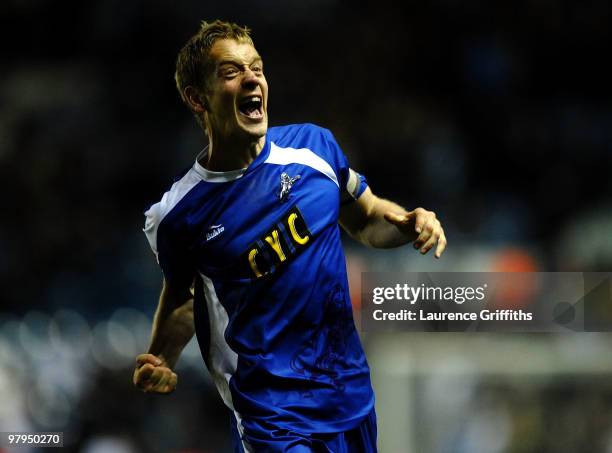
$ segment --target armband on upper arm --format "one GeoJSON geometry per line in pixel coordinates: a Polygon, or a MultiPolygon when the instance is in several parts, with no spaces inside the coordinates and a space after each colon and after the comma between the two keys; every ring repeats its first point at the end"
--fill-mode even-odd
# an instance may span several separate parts
{"type": "Polygon", "coordinates": [[[355,200],[358,198],[361,182],[361,178],[359,174],[353,170],[349,168],[349,176],[346,185],[343,189],[341,196],[341,203],[346,203],[346,202],[355,200]]]}

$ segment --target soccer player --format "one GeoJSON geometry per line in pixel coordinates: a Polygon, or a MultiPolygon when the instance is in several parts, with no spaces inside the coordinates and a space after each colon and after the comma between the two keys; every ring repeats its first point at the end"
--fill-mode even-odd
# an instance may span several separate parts
{"type": "Polygon", "coordinates": [[[277,452],[376,452],[376,421],[369,369],[353,320],[344,258],[338,223],[356,240],[373,247],[390,248],[412,242],[423,254],[434,248],[438,258],[447,246],[443,230],[434,213],[420,208],[409,212],[394,203],[374,196],[363,177],[353,170],[330,131],[308,123],[268,128],[268,88],[261,59],[247,29],[228,22],[204,23],[178,54],[175,80],[181,96],[207,134],[209,143],[190,169],[146,213],[145,233],[163,272],[164,282],[154,320],[149,353],[138,355],[133,384],[146,392],[169,393],[176,388],[177,376],[172,370],[181,352],[195,332],[206,365],[225,404],[229,407],[236,451],[277,452]]]}

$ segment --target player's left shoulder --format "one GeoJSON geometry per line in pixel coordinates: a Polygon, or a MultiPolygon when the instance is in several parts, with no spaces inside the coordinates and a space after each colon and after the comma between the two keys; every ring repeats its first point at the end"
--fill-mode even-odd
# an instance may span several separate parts
{"type": "Polygon", "coordinates": [[[301,123],[273,127],[268,130],[269,139],[278,146],[284,147],[303,148],[307,148],[316,147],[333,138],[331,131],[319,125],[311,123],[301,123]]]}

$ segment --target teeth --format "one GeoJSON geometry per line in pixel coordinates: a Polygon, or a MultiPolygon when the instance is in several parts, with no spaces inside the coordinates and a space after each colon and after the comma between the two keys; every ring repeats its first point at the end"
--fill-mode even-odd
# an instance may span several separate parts
{"type": "Polygon", "coordinates": [[[253,96],[251,97],[246,98],[240,103],[251,102],[261,102],[261,97],[259,96],[253,96]]]}

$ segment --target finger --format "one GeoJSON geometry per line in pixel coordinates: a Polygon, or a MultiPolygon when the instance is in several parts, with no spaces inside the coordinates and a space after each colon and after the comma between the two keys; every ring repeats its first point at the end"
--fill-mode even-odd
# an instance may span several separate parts
{"type": "Polygon", "coordinates": [[[135,370],[133,380],[135,385],[141,389],[145,387],[148,383],[152,374],[153,374],[155,367],[150,364],[146,364],[141,367],[135,370]]]}
{"type": "Polygon", "coordinates": [[[431,236],[426,242],[420,249],[420,253],[422,254],[426,254],[437,242],[439,238],[439,233],[435,233],[431,235],[431,236]]]}
{"type": "Polygon", "coordinates": [[[421,229],[422,230],[417,239],[413,242],[415,249],[419,249],[429,240],[433,233],[434,228],[431,223],[424,223],[421,229]]]}
{"type": "Polygon", "coordinates": [[[166,374],[171,373],[171,369],[164,367],[155,367],[155,368],[149,380],[154,386],[158,386],[166,374]]]}
{"type": "Polygon", "coordinates": [[[157,366],[162,364],[162,360],[153,354],[145,353],[146,354],[141,354],[136,357],[136,362],[138,366],[141,366],[147,363],[157,366]]]}
{"type": "Polygon", "coordinates": [[[446,237],[445,237],[444,233],[442,233],[438,242],[438,245],[436,250],[435,255],[436,258],[440,258],[441,255],[444,251],[446,247],[447,243],[446,237]]]}
{"type": "Polygon", "coordinates": [[[413,211],[416,215],[415,224],[415,232],[420,233],[423,231],[424,227],[427,223],[433,223],[437,222],[436,216],[434,212],[428,211],[422,208],[417,208],[413,211]]]}
{"type": "Polygon", "coordinates": [[[174,390],[177,380],[176,374],[171,371],[171,370],[166,368],[161,375],[158,382],[153,386],[148,391],[159,393],[169,393],[174,390]]]}
{"type": "Polygon", "coordinates": [[[166,386],[169,381],[170,378],[172,373],[169,371],[163,370],[160,374],[156,384],[154,387],[154,390],[159,392],[163,392],[163,390],[166,386]]]}
{"type": "Polygon", "coordinates": [[[426,224],[424,228],[424,233],[429,233],[429,237],[425,240],[419,244],[420,252],[423,254],[427,253],[437,242],[440,236],[443,231],[440,223],[437,219],[433,219],[435,220],[426,224]]]}
{"type": "Polygon", "coordinates": [[[419,213],[416,215],[415,224],[415,230],[418,234],[419,233],[423,232],[426,225],[429,219],[429,217],[424,213],[419,213]]]}
{"type": "Polygon", "coordinates": [[[172,373],[164,389],[163,388],[164,393],[169,393],[175,390],[177,385],[178,379],[176,374],[172,373]]]}

